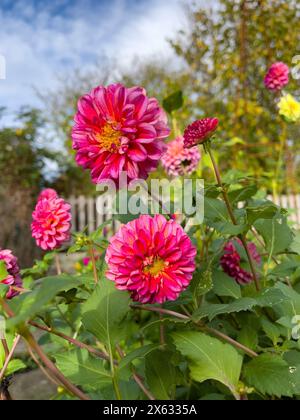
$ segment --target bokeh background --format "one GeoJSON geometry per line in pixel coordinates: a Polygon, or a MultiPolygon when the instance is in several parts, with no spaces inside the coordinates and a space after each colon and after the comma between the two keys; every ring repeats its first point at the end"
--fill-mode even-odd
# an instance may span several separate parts
{"type": "MultiPolygon", "coordinates": [[[[299,125],[288,125],[279,117],[276,105],[276,97],[264,88],[263,79],[268,67],[275,61],[282,61],[291,66],[293,58],[300,53],[300,3],[296,0],[208,0],[204,1],[176,0],[20,0],[16,1],[0,0],[0,54],[6,60],[6,80],[0,80],[0,247],[13,249],[23,266],[31,264],[37,253],[30,234],[31,215],[38,192],[45,186],[55,187],[64,197],[83,195],[88,197],[96,193],[95,186],[90,183],[89,175],[76,166],[71,146],[70,132],[77,99],[96,85],[120,82],[130,85],[141,85],[162,101],[172,93],[182,91],[184,100],[184,105],[170,116],[170,125],[182,131],[193,119],[206,116],[218,116],[221,128],[218,133],[220,143],[218,159],[222,169],[232,168],[254,176],[262,189],[272,195],[299,193],[299,125]]],[[[199,169],[199,174],[207,179],[214,177],[205,156],[199,169]]],[[[300,93],[299,80],[291,79],[288,89],[297,97],[300,93]]]]}

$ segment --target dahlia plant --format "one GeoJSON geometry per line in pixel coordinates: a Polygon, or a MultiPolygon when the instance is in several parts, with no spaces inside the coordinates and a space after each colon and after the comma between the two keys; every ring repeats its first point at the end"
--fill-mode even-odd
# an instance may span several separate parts
{"type": "MultiPolygon", "coordinates": [[[[90,172],[92,181],[97,184],[112,179],[120,189],[127,187],[118,183],[118,174],[127,171],[129,181],[146,178],[161,164],[169,177],[199,177],[202,156],[210,160],[216,179],[212,184],[205,179],[204,222],[196,226],[183,214],[179,217],[165,211],[165,203],[157,197],[162,214],[116,215],[92,233],[73,231],[71,244],[71,207],[53,190],[42,191],[33,212],[32,235],[38,246],[47,252],[32,268],[20,271],[15,257],[10,250],[0,250],[0,302],[5,328],[2,332],[0,350],[0,382],[9,397],[9,383],[14,380],[13,374],[26,367],[28,359],[18,360],[13,355],[20,339],[25,340],[32,360],[57,387],[56,399],[105,400],[251,400],[298,399],[300,395],[300,329],[298,323],[300,311],[300,236],[287,217],[287,211],[267,199],[267,193],[250,175],[232,170],[222,175],[215,154],[219,141],[216,133],[222,133],[222,120],[208,117],[187,125],[181,136],[174,132],[170,141],[166,140],[170,133],[166,113],[156,99],[148,97],[143,87],[127,88],[118,84],[106,87],[100,86],[80,99],[72,134],[77,163],[90,172]],[[64,253],[79,255],[74,274],[65,273],[58,256],[64,253]],[[115,219],[123,223],[115,232],[111,232],[115,219]]],[[[267,88],[276,91],[287,84],[287,70],[281,65],[273,69],[265,81],[267,88]]],[[[167,113],[174,111],[169,100],[167,113]]]]}

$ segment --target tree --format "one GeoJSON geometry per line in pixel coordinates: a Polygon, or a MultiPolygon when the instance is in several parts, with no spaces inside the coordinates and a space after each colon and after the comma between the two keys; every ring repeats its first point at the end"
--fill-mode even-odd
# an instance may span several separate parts
{"type": "MultiPolygon", "coordinates": [[[[281,143],[286,149],[288,141],[292,138],[292,129],[288,129],[278,116],[273,95],[264,89],[263,79],[268,67],[274,62],[279,60],[291,65],[292,57],[296,54],[300,39],[298,28],[300,5],[296,0],[220,0],[216,8],[209,10],[200,6],[198,1],[194,1],[189,10],[189,26],[171,42],[176,52],[185,62],[189,69],[192,106],[192,118],[204,116],[220,116],[223,141],[236,137],[237,133],[240,138],[236,143],[234,150],[225,148],[221,164],[226,167],[231,161],[235,168],[244,170],[243,158],[247,157],[247,162],[257,177],[264,176],[273,178],[281,143]]],[[[295,142],[290,146],[294,149],[285,155],[288,160],[289,180],[292,175],[291,170],[295,164],[293,160],[300,148],[295,142]]],[[[289,88],[297,90],[296,82],[292,80],[289,88]]]]}

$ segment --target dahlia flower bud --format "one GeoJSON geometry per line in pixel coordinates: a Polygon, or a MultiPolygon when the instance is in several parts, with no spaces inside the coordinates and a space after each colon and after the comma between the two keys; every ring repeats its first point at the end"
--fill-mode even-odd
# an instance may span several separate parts
{"type": "Polygon", "coordinates": [[[264,83],[267,89],[271,90],[272,91],[278,91],[282,89],[288,84],[289,80],[289,68],[286,64],[281,62],[277,62],[272,65],[269,69],[264,79],[264,83]]]}
{"type": "Polygon", "coordinates": [[[155,98],[149,98],[143,88],[139,87],[127,88],[120,84],[114,84],[107,87],[99,86],[80,99],[78,103],[78,111],[75,117],[75,124],[72,131],[73,147],[76,152],[76,162],[85,169],[90,169],[93,183],[100,183],[110,179],[118,185],[119,177],[122,172],[126,172],[129,184],[134,179],[147,179],[148,175],[157,168],[162,155],[165,149],[164,140],[171,133],[167,123],[167,116],[155,98]]]}
{"type": "Polygon", "coordinates": [[[175,177],[178,176],[190,175],[195,171],[200,161],[201,157],[198,147],[195,147],[188,149],[184,147],[184,140],[182,136],[178,137],[167,145],[167,149],[165,153],[162,157],[162,163],[168,175],[175,177]]]}
{"type": "Polygon", "coordinates": [[[126,290],[130,292],[133,300],[142,303],[161,303],[176,300],[179,296],[189,285],[196,267],[195,263],[196,249],[182,227],[173,220],[168,221],[161,215],[153,216],[144,215],[139,218],[123,226],[111,240],[106,255],[106,261],[108,265],[107,278],[115,282],[116,286],[119,290],[126,290]]]}
{"type": "MultiPolygon", "coordinates": [[[[242,258],[238,251],[236,247],[235,241],[230,241],[225,245],[224,249],[225,253],[221,258],[220,262],[224,272],[234,279],[238,284],[243,285],[247,284],[253,281],[253,277],[252,273],[248,272],[241,267],[242,258]]],[[[254,262],[256,262],[259,266],[261,263],[261,258],[254,243],[251,242],[247,245],[250,253],[254,262]]],[[[242,242],[237,238],[236,243],[241,246],[242,242]]]]}
{"type": "Polygon", "coordinates": [[[20,270],[18,264],[17,258],[13,254],[11,250],[4,250],[0,249],[0,261],[4,261],[6,269],[8,274],[6,278],[1,280],[1,283],[10,286],[6,296],[7,299],[11,299],[21,293],[13,288],[15,287],[22,288],[22,280],[20,274],[20,270]]]}
{"type": "Polygon", "coordinates": [[[57,249],[65,242],[69,240],[71,227],[71,211],[70,213],[71,206],[61,198],[57,197],[53,197],[51,198],[43,198],[38,201],[35,209],[32,215],[33,220],[31,225],[32,235],[39,247],[46,251],[57,249]]]}
{"type": "Polygon", "coordinates": [[[184,147],[189,148],[196,146],[196,145],[205,143],[206,141],[210,139],[218,127],[219,121],[217,118],[207,118],[198,120],[193,123],[187,127],[184,133],[184,147]]]}

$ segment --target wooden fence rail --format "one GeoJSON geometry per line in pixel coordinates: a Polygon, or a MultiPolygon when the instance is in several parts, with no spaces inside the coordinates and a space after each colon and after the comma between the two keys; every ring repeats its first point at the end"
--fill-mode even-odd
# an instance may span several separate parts
{"type": "MultiPolygon", "coordinates": [[[[105,212],[97,212],[97,202],[98,204],[98,208],[104,206],[104,203],[101,203],[101,197],[93,198],[82,196],[75,197],[73,196],[66,200],[72,205],[72,219],[73,231],[78,232],[82,231],[86,228],[87,233],[91,233],[109,218],[109,215],[101,214],[105,212]]],[[[273,197],[267,197],[274,202],[289,211],[289,218],[296,228],[300,228],[300,195],[295,196],[293,195],[284,195],[275,200],[273,197]]],[[[119,224],[118,222],[114,221],[111,229],[113,232],[118,228],[119,224]]]]}

